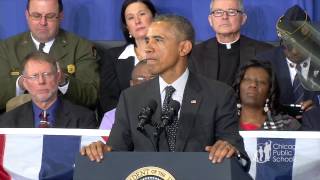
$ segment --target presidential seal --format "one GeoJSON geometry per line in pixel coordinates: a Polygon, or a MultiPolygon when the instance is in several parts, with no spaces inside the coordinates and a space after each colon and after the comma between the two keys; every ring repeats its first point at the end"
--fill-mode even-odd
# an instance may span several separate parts
{"type": "Polygon", "coordinates": [[[127,180],[175,180],[175,178],[167,171],[158,167],[148,166],[150,167],[144,167],[136,170],[129,175],[126,179],[127,180]]]}

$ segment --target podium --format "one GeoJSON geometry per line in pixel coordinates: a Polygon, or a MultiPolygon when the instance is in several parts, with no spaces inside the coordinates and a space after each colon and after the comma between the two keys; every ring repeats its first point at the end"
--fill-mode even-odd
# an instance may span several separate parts
{"type": "Polygon", "coordinates": [[[240,180],[247,180],[252,179],[249,174],[244,171],[236,158],[226,159],[221,163],[217,164],[213,164],[208,159],[208,153],[204,152],[111,152],[105,154],[103,160],[99,163],[90,161],[88,157],[79,155],[76,158],[75,170],[74,175],[74,180],[86,180],[90,179],[99,180],[126,180],[124,179],[133,180],[142,180],[147,179],[162,180],[195,180],[199,179],[204,180],[240,180]]]}

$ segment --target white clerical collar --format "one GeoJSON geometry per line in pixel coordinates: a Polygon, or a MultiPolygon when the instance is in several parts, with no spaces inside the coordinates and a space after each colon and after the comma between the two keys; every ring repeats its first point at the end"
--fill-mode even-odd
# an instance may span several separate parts
{"type": "Polygon", "coordinates": [[[128,44],[130,45],[127,45],[123,52],[122,52],[118,58],[118,60],[122,60],[127,59],[130,57],[134,57],[135,63],[134,65],[138,64],[139,60],[137,57],[136,52],[135,54],[135,49],[133,48],[135,48],[133,44],[128,44]]]}
{"type": "Polygon", "coordinates": [[[226,49],[231,49],[232,45],[233,44],[237,42],[240,38],[239,38],[234,41],[227,43],[219,42],[218,40],[218,43],[222,44],[220,45],[225,45],[226,47],[226,49]]]}
{"type": "MultiPolygon", "coordinates": [[[[44,43],[45,45],[43,49],[43,52],[48,53],[50,52],[50,49],[53,44],[55,40],[55,39],[52,40],[44,43]]],[[[39,49],[40,42],[36,40],[33,36],[31,32],[30,33],[32,40],[35,44],[37,49],[39,49]]]]}

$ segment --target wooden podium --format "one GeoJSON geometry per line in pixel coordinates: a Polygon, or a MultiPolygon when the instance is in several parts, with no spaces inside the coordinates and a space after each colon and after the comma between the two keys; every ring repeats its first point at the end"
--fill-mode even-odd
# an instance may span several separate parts
{"type": "Polygon", "coordinates": [[[208,159],[208,153],[204,152],[112,152],[105,154],[103,161],[99,163],[90,161],[88,157],[79,155],[77,156],[76,160],[74,176],[74,180],[86,180],[90,179],[95,180],[145,180],[149,179],[160,180],[199,180],[197,179],[206,180],[239,180],[239,179],[243,180],[252,179],[249,174],[244,171],[236,158],[226,159],[221,163],[217,164],[213,164],[208,159]]]}

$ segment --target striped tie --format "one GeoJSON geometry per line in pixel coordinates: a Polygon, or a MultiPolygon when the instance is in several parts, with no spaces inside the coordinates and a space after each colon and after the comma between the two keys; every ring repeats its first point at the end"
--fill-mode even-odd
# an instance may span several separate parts
{"type": "Polygon", "coordinates": [[[302,102],[303,101],[304,93],[304,88],[302,86],[299,76],[301,76],[301,66],[302,65],[298,64],[296,66],[296,73],[293,83],[293,92],[295,100],[295,103],[298,104],[302,102]]]}

